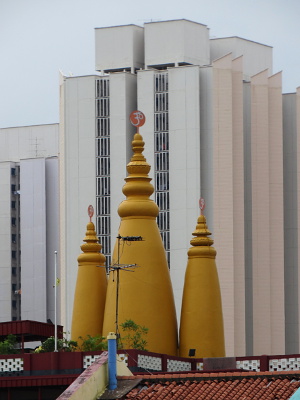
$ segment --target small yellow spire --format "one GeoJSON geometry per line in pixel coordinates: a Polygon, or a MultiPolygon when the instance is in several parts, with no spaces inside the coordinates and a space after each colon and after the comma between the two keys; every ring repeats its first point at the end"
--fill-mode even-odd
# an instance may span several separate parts
{"type": "Polygon", "coordinates": [[[205,216],[201,214],[198,218],[196,228],[192,235],[196,237],[191,239],[190,243],[193,247],[189,249],[188,255],[191,256],[194,254],[199,256],[200,255],[208,257],[215,258],[216,254],[216,250],[212,247],[211,247],[214,242],[211,238],[207,237],[212,234],[208,229],[205,216]]]}
{"type": "Polygon", "coordinates": [[[104,312],[107,283],[106,274],[104,266],[105,262],[105,256],[99,252],[102,247],[97,238],[94,224],[90,221],[87,225],[86,237],[82,240],[86,242],[80,246],[83,253],[78,256],[78,271],[74,299],[71,333],[72,340],[82,342],[78,337],[86,338],[88,335],[93,336],[102,335],[103,316],[104,312]]]}
{"type": "Polygon", "coordinates": [[[122,190],[127,199],[121,203],[118,209],[119,216],[123,219],[130,217],[137,217],[139,216],[156,218],[159,212],[158,207],[154,201],[149,198],[154,191],[154,186],[150,183],[151,179],[148,175],[151,167],[150,166],[142,153],[144,149],[144,142],[142,136],[138,133],[136,133],[132,142],[132,147],[134,153],[127,167],[129,175],[125,180],[126,182],[122,190]]]}
{"type": "Polygon", "coordinates": [[[207,236],[212,235],[208,229],[206,223],[206,218],[201,214],[198,219],[196,228],[193,234],[195,236],[190,242],[192,246],[188,251],[188,262],[185,277],[181,314],[180,333],[180,356],[188,358],[190,349],[196,349],[195,357],[221,357],[225,356],[224,332],[220,289],[218,275],[215,261],[216,251],[212,246],[213,240],[207,236]]]}
{"type": "MultiPolygon", "coordinates": [[[[155,202],[149,198],[154,190],[149,176],[150,166],[143,155],[144,143],[142,136],[136,132],[132,144],[134,154],[127,166],[128,176],[123,187],[123,192],[127,198],[120,204],[118,211],[121,221],[118,233],[123,239],[120,251],[118,253],[118,242],[116,242],[113,255],[113,263],[122,265],[137,264],[137,268],[132,272],[120,270],[118,301],[119,319],[119,325],[129,319],[133,320],[136,324],[144,326],[149,329],[146,339],[147,343],[146,348],[150,351],[173,355],[177,355],[177,325],[174,300],[169,271],[164,248],[156,220],[159,210],[155,202]],[[143,240],[126,242],[125,237],[141,236],[143,240]]],[[[116,312],[116,290],[117,280],[113,278],[115,274],[111,271],[108,284],[103,330],[104,335],[115,330],[116,312]]]]}

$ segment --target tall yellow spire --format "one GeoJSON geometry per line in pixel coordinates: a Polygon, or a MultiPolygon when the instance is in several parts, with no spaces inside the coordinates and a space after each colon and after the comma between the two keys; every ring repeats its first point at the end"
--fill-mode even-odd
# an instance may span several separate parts
{"type": "MultiPolygon", "coordinates": [[[[127,199],[120,204],[118,211],[121,221],[118,234],[123,238],[134,236],[141,236],[143,241],[131,241],[121,240],[119,251],[117,242],[113,254],[113,263],[120,265],[138,264],[133,272],[119,270],[118,312],[118,319],[120,324],[129,319],[133,320],[136,324],[146,326],[149,330],[146,339],[148,343],[146,347],[149,351],[177,355],[177,326],[174,301],[169,271],[164,248],[156,220],[159,210],[157,205],[149,198],[154,190],[149,176],[150,166],[143,155],[144,143],[142,136],[136,132],[132,143],[133,155],[130,162],[127,166],[128,176],[125,180],[126,182],[123,188],[123,192],[127,199]]],[[[114,272],[110,272],[108,285],[103,330],[104,335],[111,331],[115,331],[116,313],[116,292],[117,280],[114,272]]]]}
{"type": "Polygon", "coordinates": [[[220,289],[218,275],[215,261],[216,251],[212,246],[213,240],[207,236],[212,234],[207,228],[205,216],[201,214],[197,221],[196,229],[193,233],[194,237],[190,242],[192,246],[188,252],[188,262],[185,277],[181,314],[180,333],[180,356],[188,358],[190,349],[196,349],[195,357],[221,357],[225,356],[224,332],[220,289]]]}
{"type": "MultiPolygon", "coordinates": [[[[71,333],[72,340],[80,341],[79,337],[86,338],[88,335],[93,336],[102,335],[103,317],[104,312],[107,282],[105,268],[100,266],[104,266],[105,262],[105,256],[100,253],[101,246],[96,235],[94,224],[90,221],[87,225],[86,237],[82,240],[86,242],[80,246],[83,253],[78,256],[78,271],[74,299],[71,333]]],[[[90,214],[91,207],[90,205],[89,210],[90,220],[92,214],[90,214]]]]}

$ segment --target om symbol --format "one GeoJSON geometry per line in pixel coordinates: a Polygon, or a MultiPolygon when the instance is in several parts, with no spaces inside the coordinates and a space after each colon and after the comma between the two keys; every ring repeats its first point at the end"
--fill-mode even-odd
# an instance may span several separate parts
{"type": "Polygon", "coordinates": [[[130,115],[130,121],[134,126],[139,127],[143,126],[145,122],[145,116],[141,111],[135,110],[137,111],[133,111],[130,115]]]}

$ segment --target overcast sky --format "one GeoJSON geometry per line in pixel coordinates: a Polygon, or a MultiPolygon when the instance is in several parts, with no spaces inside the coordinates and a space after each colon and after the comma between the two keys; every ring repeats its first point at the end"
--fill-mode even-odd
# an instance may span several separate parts
{"type": "Polygon", "coordinates": [[[98,27],[130,24],[143,25],[145,22],[184,18],[207,25],[210,29],[210,37],[238,36],[272,46],[274,63],[273,73],[283,70],[283,92],[294,92],[300,84],[300,0],[124,0],[0,0],[0,127],[7,127],[53,123],[59,122],[59,69],[65,74],[82,75],[94,73],[94,28],[98,27]]]}

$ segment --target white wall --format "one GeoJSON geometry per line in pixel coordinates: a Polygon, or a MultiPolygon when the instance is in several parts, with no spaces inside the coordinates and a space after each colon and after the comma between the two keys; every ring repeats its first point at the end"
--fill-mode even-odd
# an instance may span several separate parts
{"type": "Polygon", "coordinates": [[[28,159],[20,161],[20,185],[21,189],[20,200],[21,234],[21,262],[22,268],[21,279],[22,291],[21,314],[23,320],[32,320],[46,322],[46,237],[46,200],[45,177],[45,159],[28,159]]]}
{"type": "MultiPolygon", "coordinates": [[[[55,279],[54,275],[55,265],[55,251],[59,252],[59,196],[58,189],[59,185],[58,166],[58,159],[54,157],[45,160],[46,188],[46,264],[47,268],[46,276],[47,284],[46,288],[47,292],[47,318],[51,319],[53,323],[55,319],[54,312],[54,289],[55,279]]],[[[57,285],[57,322],[60,323],[60,289],[57,285]]],[[[59,254],[57,257],[57,277],[60,278],[59,254]]]]}
{"type": "Polygon", "coordinates": [[[269,75],[272,74],[273,63],[272,54],[272,47],[245,39],[237,37],[227,37],[229,38],[211,39],[210,42],[210,52],[211,62],[232,52],[232,57],[235,58],[243,56],[243,67],[244,79],[248,80],[254,75],[265,69],[269,69],[269,75]]]}
{"type": "Polygon", "coordinates": [[[213,134],[213,199],[214,225],[210,227],[213,233],[217,252],[216,262],[217,264],[222,296],[226,350],[228,356],[245,354],[245,296],[244,263],[244,190],[243,123],[243,99],[242,58],[232,60],[232,55],[228,54],[213,63],[213,119],[214,123],[213,134]]]}
{"type": "Polygon", "coordinates": [[[110,142],[111,146],[110,150],[111,166],[111,250],[113,251],[120,223],[120,218],[117,211],[119,205],[125,198],[122,189],[125,183],[124,179],[128,176],[126,168],[127,164],[133,155],[131,143],[135,130],[129,119],[130,113],[137,109],[137,102],[136,98],[137,90],[137,76],[129,73],[117,73],[110,75],[110,142]]]}
{"type": "MultiPolygon", "coordinates": [[[[140,132],[143,137],[145,144],[144,152],[143,153],[147,161],[150,165],[151,169],[148,176],[152,179],[151,183],[154,187],[155,184],[153,179],[154,177],[154,77],[155,71],[151,70],[143,70],[138,72],[137,90],[138,92],[137,96],[138,102],[138,109],[143,112],[146,118],[145,124],[140,128],[140,132]]],[[[150,197],[154,200],[154,194],[150,197]]]]}
{"type": "Polygon", "coordinates": [[[58,140],[59,124],[50,124],[48,125],[41,125],[12,128],[4,128],[0,129],[0,161],[19,161],[19,159],[58,156],[58,140]]]}
{"type": "Polygon", "coordinates": [[[70,328],[78,264],[77,258],[81,251],[80,247],[85,234],[85,227],[89,220],[87,210],[90,203],[95,209],[96,189],[95,144],[95,76],[73,78],[65,78],[62,91],[61,104],[63,112],[61,119],[64,129],[61,139],[64,149],[61,146],[60,169],[60,174],[63,178],[60,193],[60,244],[61,286],[60,284],[62,303],[62,322],[67,332],[70,328]]]}
{"type": "MultiPolygon", "coordinates": [[[[0,229],[2,229],[1,234],[0,255],[3,262],[0,266],[6,265],[5,272],[1,273],[1,283],[10,281],[0,290],[1,304],[5,305],[1,312],[1,319],[8,321],[13,317],[18,317],[19,308],[19,301],[23,299],[24,318],[29,315],[34,319],[45,320],[43,302],[35,301],[35,296],[39,297],[41,293],[35,293],[32,297],[33,301],[29,300],[29,292],[31,297],[31,287],[30,272],[28,281],[26,282],[27,268],[36,268],[34,257],[39,263],[44,256],[43,245],[44,236],[35,233],[46,228],[46,222],[43,215],[45,205],[40,206],[45,200],[45,196],[42,192],[45,185],[45,176],[39,175],[42,171],[40,166],[43,162],[41,158],[58,155],[58,124],[6,128],[0,129],[0,136],[1,188],[0,192],[1,202],[0,212],[2,221],[0,229]],[[23,184],[23,204],[19,224],[18,217],[18,208],[14,212],[11,208],[11,201],[22,200],[20,195],[11,196],[11,183],[18,184],[18,177],[11,178],[11,167],[17,167],[16,162],[19,166],[20,159],[24,170],[22,174],[23,184]],[[19,290],[19,279],[21,263],[19,259],[20,239],[23,244],[23,251],[21,255],[25,263],[22,267],[22,276],[25,281],[24,295],[12,295],[12,283],[16,283],[19,290]],[[41,218],[33,223],[29,218],[34,218],[32,214],[36,203],[38,204],[36,213],[41,213],[41,218]],[[12,215],[18,220],[12,231],[11,222],[12,215]],[[12,233],[16,234],[16,244],[11,247],[12,233]],[[12,261],[12,249],[17,252],[17,259],[12,261]],[[17,309],[12,309],[12,300],[17,301],[17,309]],[[16,275],[12,277],[12,265],[17,269],[16,275]],[[20,236],[20,225],[26,233],[20,236]],[[35,158],[40,158],[37,165],[33,163],[35,158]],[[42,311],[37,309],[40,302],[42,311]],[[24,159],[29,159],[27,164],[24,159]],[[14,161],[5,163],[6,160],[14,161]]],[[[42,281],[43,287],[40,292],[46,292],[46,284],[43,277],[37,273],[39,284],[35,285],[36,292],[42,281]]],[[[53,207],[55,195],[57,200],[58,193],[51,190],[49,194],[51,196],[50,207],[53,207]]],[[[56,176],[54,184],[58,185],[58,176],[56,176]]],[[[41,269],[45,268],[42,260],[41,269]]]]}
{"type": "MultiPolygon", "coordinates": [[[[200,119],[201,123],[200,142],[200,150],[201,168],[200,172],[201,180],[201,197],[204,198],[207,205],[205,209],[205,214],[207,221],[207,223],[211,230],[214,225],[213,206],[213,194],[214,190],[213,183],[213,89],[213,72],[211,67],[202,67],[200,70],[200,85],[201,89],[200,94],[200,119]]],[[[212,230],[212,237],[214,237],[214,233],[212,230]]]]}
{"type": "Polygon", "coordinates": [[[206,26],[198,23],[182,19],[183,20],[175,20],[149,23],[145,23],[145,66],[155,66],[167,64],[173,64],[184,63],[200,65],[207,65],[209,62],[209,31],[206,26]]]}
{"type": "Polygon", "coordinates": [[[0,255],[1,259],[0,268],[0,322],[11,321],[11,295],[12,291],[11,270],[11,216],[11,170],[12,164],[9,162],[0,162],[0,255]]]}
{"type": "Polygon", "coordinates": [[[192,235],[197,223],[197,219],[200,214],[199,205],[200,193],[200,74],[198,66],[189,66],[187,67],[173,68],[169,69],[169,118],[170,170],[169,174],[170,186],[170,268],[178,320],[180,316],[184,279],[187,262],[187,253],[192,235]]]}
{"type": "Polygon", "coordinates": [[[96,70],[98,71],[130,69],[132,71],[136,68],[142,68],[144,65],[144,48],[143,44],[144,40],[144,28],[134,25],[125,25],[121,26],[104,28],[99,28],[95,29],[96,70]]]}

